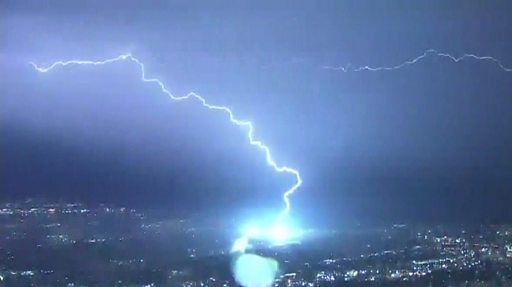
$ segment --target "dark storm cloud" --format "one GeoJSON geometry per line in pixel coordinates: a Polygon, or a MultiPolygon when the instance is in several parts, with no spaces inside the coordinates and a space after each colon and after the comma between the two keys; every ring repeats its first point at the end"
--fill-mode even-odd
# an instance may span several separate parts
{"type": "Polygon", "coordinates": [[[0,54],[2,62],[1,96],[2,196],[15,197],[34,195],[77,198],[87,200],[194,207],[215,205],[248,206],[280,206],[279,195],[294,179],[274,174],[265,164],[262,155],[247,144],[242,131],[230,125],[224,117],[201,109],[198,104],[170,102],[156,87],[138,82],[136,68],[124,63],[101,67],[70,67],[47,74],[36,74],[26,62],[49,63],[57,59],[82,58],[102,59],[131,51],[145,62],[149,73],[162,79],[177,96],[195,90],[213,103],[230,105],[239,117],[255,122],[257,135],[271,147],[277,160],[301,170],[305,183],[293,200],[304,208],[347,216],[393,218],[464,218],[465,211],[472,208],[476,219],[507,216],[504,202],[511,200],[512,120],[511,76],[488,63],[467,61],[456,64],[435,57],[400,71],[380,73],[339,73],[322,70],[321,65],[393,65],[415,57],[429,47],[457,55],[467,52],[495,56],[511,67],[512,34],[508,3],[454,2],[386,2],[363,3],[265,2],[232,4],[225,2],[93,2],[3,2],[0,54]]]}

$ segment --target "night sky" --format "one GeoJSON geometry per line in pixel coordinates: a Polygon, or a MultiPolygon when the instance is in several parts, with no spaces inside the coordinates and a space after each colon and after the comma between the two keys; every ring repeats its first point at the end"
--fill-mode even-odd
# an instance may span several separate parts
{"type": "Polygon", "coordinates": [[[214,209],[228,214],[250,208],[282,208],[281,193],[293,184],[293,176],[277,174],[265,164],[263,154],[248,144],[243,130],[230,124],[225,115],[205,110],[196,102],[172,102],[154,85],[140,82],[137,67],[127,61],[99,67],[69,66],[44,74],[38,73],[28,64],[31,60],[41,65],[68,59],[106,59],[130,52],[144,62],[150,76],[160,78],[176,96],[195,91],[210,102],[231,107],[239,118],[254,121],[256,136],[270,146],[277,162],[300,169],[304,184],[292,198],[294,216],[334,220],[455,221],[489,222],[512,220],[512,72],[505,72],[492,62],[467,59],[458,63],[434,56],[395,71],[345,73],[321,68],[326,65],[393,66],[417,57],[430,48],[457,56],[467,53],[493,57],[512,68],[512,3],[505,1],[256,1],[247,2],[209,1],[1,1],[0,10],[0,200],[34,197],[170,209],[189,214],[214,209]]]}

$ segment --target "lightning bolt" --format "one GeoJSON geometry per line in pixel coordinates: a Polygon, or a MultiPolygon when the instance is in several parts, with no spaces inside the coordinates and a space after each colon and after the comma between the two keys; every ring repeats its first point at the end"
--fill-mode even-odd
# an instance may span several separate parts
{"type": "Polygon", "coordinates": [[[430,56],[438,57],[442,58],[446,58],[455,63],[468,59],[471,59],[479,61],[486,61],[494,63],[498,68],[505,72],[512,72],[512,68],[507,67],[499,60],[494,57],[490,56],[479,56],[474,54],[470,54],[466,53],[459,57],[457,57],[447,53],[438,52],[437,50],[433,49],[428,49],[414,59],[408,60],[397,65],[391,66],[382,66],[378,67],[364,66],[354,66],[350,63],[344,66],[322,66],[323,69],[330,70],[340,71],[345,72],[358,72],[367,71],[371,72],[386,71],[391,71],[401,69],[405,67],[413,65],[418,63],[430,56]]]}
{"type": "Polygon", "coordinates": [[[46,67],[41,67],[32,62],[29,63],[39,72],[44,73],[49,72],[58,67],[65,67],[71,65],[88,65],[99,66],[122,61],[130,61],[138,66],[140,73],[140,80],[147,83],[155,83],[160,87],[161,91],[174,101],[182,101],[194,99],[200,102],[202,106],[210,110],[221,111],[228,115],[231,123],[237,126],[244,128],[247,132],[247,137],[250,145],[254,146],[264,152],[266,163],[278,173],[287,173],[293,175],[295,179],[295,183],[287,190],[283,194],[284,208],[278,215],[276,222],[279,222],[290,212],[291,206],[289,197],[302,185],[302,179],[298,170],[284,165],[278,165],[271,154],[270,148],[261,141],[255,138],[254,133],[254,127],[253,122],[241,120],[236,118],[233,112],[229,107],[214,105],[207,102],[206,99],[195,93],[191,92],[184,96],[174,96],[165,86],[162,81],[156,78],[150,78],[146,76],[146,71],[145,66],[141,61],[130,54],[125,54],[112,58],[98,61],[84,60],[79,60],[57,61],[46,67]]]}

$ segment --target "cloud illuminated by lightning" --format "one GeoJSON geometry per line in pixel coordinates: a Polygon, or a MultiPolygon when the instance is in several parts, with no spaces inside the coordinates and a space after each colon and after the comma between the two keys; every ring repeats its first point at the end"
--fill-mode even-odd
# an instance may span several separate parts
{"type": "Polygon", "coordinates": [[[481,61],[486,61],[494,63],[498,68],[505,72],[512,72],[512,68],[507,67],[499,60],[494,57],[490,56],[479,56],[474,54],[470,54],[466,53],[459,57],[457,57],[447,53],[438,52],[437,50],[433,49],[428,49],[422,54],[411,60],[406,61],[397,65],[391,66],[382,66],[374,67],[366,65],[367,66],[360,66],[358,67],[351,64],[350,63],[344,66],[322,66],[323,69],[347,72],[358,72],[367,71],[371,72],[386,71],[391,71],[396,70],[412,65],[416,64],[420,62],[426,58],[430,56],[446,58],[455,63],[457,63],[463,60],[470,59],[481,61]]]}
{"type": "Polygon", "coordinates": [[[140,71],[140,79],[144,82],[157,84],[160,88],[162,92],[175,101],[180,101],[194,99],[200,102],[202,106],[208,109],[213,110],[221,111],[228,115],[232,124],[244,128],[247,132],[247,137],[251,145],[255,146],[264,152],[267,164],[277,172],[292,174],[295,178],[295,183],[287,190],[282,195],[285,205],[275,222],[279,222],[289,213],[291,206],[289,197],[302,185],[302,179],[298,170],[284,165],[278,165],[273,158],[269,147],[259,140],[255,139],[254,134],[254,127],[252,122],[237,119],[232,111],[229,107],[210,104],[204,98],[193,92],[191,92],[184,96],[174,96],[165,86],[162,81],[156,78],[151,78],[147,77],[144,64],[139,60],[130,54],[124,54],[117,57],[99,61],[85,60],[79,60],[57,61],[46,67],[41,67],[31,62],[30,64],[39,72],[44,73],[49,72],[55,68],[60,67],[64,67],[70,65],[88,65],[99,66],[121,61],[130,61],[136,64],[140,71]]]}

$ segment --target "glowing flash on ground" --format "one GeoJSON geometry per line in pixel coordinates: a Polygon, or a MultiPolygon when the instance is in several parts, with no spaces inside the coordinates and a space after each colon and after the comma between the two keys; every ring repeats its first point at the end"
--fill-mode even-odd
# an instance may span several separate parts
{"type": "Polygon", "coordinates": [[[233,245],[231,251],[233,253],[244,252],[248,249],[252,249],[254,247],[250,241],[253,240],[259,243],[265,243],[265,245],[274,247],[287,245],[291,244],[300,243],[305,235],[306,231],[302,229],[289,220],[284,220],[279,222],[275,222],[270,224],[263,222],[256,223],[254,222],[245,226],[240,232],[241,235],[233,245]]]}
{"type": "Polygon", "coordinates": [[[232,267],[235,279],[240,285],[248,287],[266,287],[271,286],[279,271],[279,265],[277,261],[271,258],[264,257],[254,254],[241,254],[236,257],[232,267]]]}
{"type": "MultiPolygon", "coordinates": [[[[298,170],[284,165],[278,165],[273,158],[269,147],[259,140],[255,139],[254,134],[254,127],[252,122],[238,119],[229,107],[210,104],[202,97],[195,93],[191,92],[184,96],[174,96],[165,86],[162,81],[156,78],[147,78],[144,64],[139,60],[130,54],[125,54],[117,57],[99,61],[85,60],[79,60],[57,61],[46,67],[41,67],[33,63],[29,63],[39,72],[44,73],[49,72],[55,68],[60,67],[64,67],[70,65],[88,65],[99,66],[121,61],[130,61],[136,64],[140,71],[140,79],[144,82],[157,84],[163,93],[171,99],[175,101],[191,100],[193,99],[199,101],[203,107],[212,110],[221,111],[227,114],[232,124],[244,128],[247,132],[247,136],[249,143],[263,151],[265,155],[266,163],[277,172],[282,173],[287,173],[293,175],[295,179],[295,183],[287,190],[283,194],[283,198],[285,206],[276,219],[275,224],[280,224],[290,211],[291,206],[289,197],[302,185],[302,179],[298,170]]],[[[249,238],[242,237],[238,239],[235,245],[240,245],[236,248],[232,249],[245,250],[249,243],[249,238]]]]}
{"type": "Polygon", "coordinates": [[[355,72],[368,71],[372,72],[385,71],[391,71],[396,70],[412,65],[416,64],[420,62],[424,59],[430,56],[446,58],[455,63],[459,62],[466,59],[471,59],[479,61],[487,61],[493,63],[500,69],[505,72],[512,72],[512,68],[506,67],[502,62],[495,58],[491,56],[479,56],[474,54],[470,54],[466,53],[459,57],[457,57],[447,53],[441,53],[434,49],[428,49],[422,54],[411,60],[406,61],[397,65],[391,66],[381,66],[377,67],[365,66],[353,66],[352,64],[348,64],[344,66],[322,66],[323,69],[339,71],[348,72],[355,72]]]}

